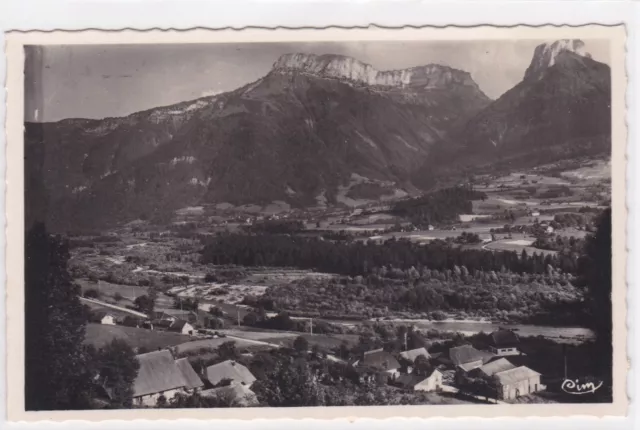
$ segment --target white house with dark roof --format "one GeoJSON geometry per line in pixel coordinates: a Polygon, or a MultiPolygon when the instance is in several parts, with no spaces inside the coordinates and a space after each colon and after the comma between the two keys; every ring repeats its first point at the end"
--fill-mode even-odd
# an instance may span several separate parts
{"type": "Polygon", "coordinates": [[[490,334],[490,350],[494,355],[502,356],[519,355],[520,353],[519,349],[518,349],[520,342],[519,338],[516,333],[511,330],[501,329],[495,331],[490,334]]]}
{"type": "Polygon", "coordinates": [[[143,406],[155,406],[159,397],[163,396],[168,400],[172,398],[176,393],[184,392],[188,384],[178,366],[171,353],[167,350],[161,350],[135,356],[140,365],[139,371],[133,385],[134,390],[133,399],[134,405],[143,406]]]}

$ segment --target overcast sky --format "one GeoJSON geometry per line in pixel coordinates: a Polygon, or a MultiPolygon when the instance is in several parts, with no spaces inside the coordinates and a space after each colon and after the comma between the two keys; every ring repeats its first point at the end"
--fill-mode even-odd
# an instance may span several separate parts
{"type": "MultiPolygon", "coordinates": [[[[433,63],[445,65],[467,71],[488,96],[495,99],[519,82],[530,62],[536,45],[548,41],[540,40],[504,41],[300,43],[151,45],[112,45],[50,46],[33,49],[27,48],[25,70],[25,113],[27,121],[55,121],[66,118],[101,118],[127,115],[142,110],[171,104],[234,89],[258,79],[266,74],[280,55],[295,52],[348,55],[371,65],[380,70],[400,69],[433,63]]],[[[585,40],[586,50],[598,61],[609,63],[608,41],[585,40]]]]}

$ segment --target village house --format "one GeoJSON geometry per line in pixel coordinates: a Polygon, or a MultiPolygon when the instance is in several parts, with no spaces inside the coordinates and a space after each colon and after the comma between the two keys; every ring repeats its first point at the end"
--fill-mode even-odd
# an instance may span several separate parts
{"type": "Polygon", "coordinates": [[[474,377],[490,377],[497,373],[504,371],[509,370],[516,368],[517,367],[505,358],[500,358],[500,359],[490,362],[478,368],[473,369],[469,372],[469,376],[474,377]]]}
{"type": "Polygon", "coordinates": [[[116,318],[115,316],[104,311],[96,311],[91,313],[89,318],[89,322],[102,324],[105,325],[116,325],[116,318]]]}
{"type": "Polygon", "coordinates": [[[364,352],[361,360],[354,361],[353,365],[361,374],[363,379],[375,379],[386,382],[386,381],[393,380],[400,374],[400,364],[396,358],[390,353],[381,348],[379,349],[364,352]]]}
{"type": "Polygon", "coordinates": [[[122,320],[122,325],[130,327],[143,328],[153,329],[153,325],[146,319],[141,317],[130,315],[126,315],[122,320]]]}
{"type": "Polygon", "coordinates": [[[204,384],[189,362],[187,358],[182,358],[177,360],[176,359],[176,364],[181,373],[186,384],[185,387],[185,392],[191,393],[195,392],[202,388],[204,384]]]}
{"type": "Polygon", "coordinates": [[[206,368],[206,379],[214,388],[224,381],[236,382],[250,387],[256,379],[254,375],[250,372],[248,368],[243,365],[232,360],[229,360],[210,366],[206,368]]]}
{"type": "Polygon", "coordinates": [[[231,406],[238,407],[247,407],[258,406],[259,402],[255,393],[246,385],[236,382],[229,385],[202,391],[200,396],[207,397],[212,397],[214,396],[220,398],[229,402],[231,406]]]}
{"type": "MultiPolygon", "coordinates": [[[[404,351],[400,353],[400,357],[410,363],[413,364],[419,356],[424,356],[427,360],[431,357],[428,351],[424,348],[420,348],[404,351]]],[[[411,373],[412,369],[412,365],[408,365],[405,373],[411,373]]]]}
{"type": "Polygon", "coordinates": [[[495,355],[489,352],[478,350],[470,345],[462,345],[462,346],[450,348],[448,358],[444,355],[440,356],[439,359],[442,363],[456,368],[460,368],[466,372],[481,366],[489,361],[495,355]]]}
{"type": "Polygon", "coordinates": [[[187,384],[171,353],[167,350],[161,350],[135,356],[140,365],[139,371],[133,385],[134,390],[133,397],[133,404],[139,406],[155,406],[159,397],[163,395],[165,399],[169,400],[177,393],[183,392],[187,384]]]}
{"type": "Polygon", "coordinates": [[[498,397],[502,400],[512,400],[525,395],[543,390],[545,387],[540,382],[540,378],[541,374],[525,366],[521,366],[515,368],[495,373],[494,376],[497,380],[498,386],[498,397]]]}
{"type": "Polygon", "coordinates": [[[170,324],[167,330],[173,332],[179,333],[187,335],[193,335],[196,329],[189,323],[183,320],[179,319],[170,323],[170,324]]]}
{"type": "Polygon", "coordinates": [[[498,356],[520,355],[520,352],[518,348],[520,341],[516,333],[511,330],[499,329],[499,330],[492,332],[490,336],[490,344],[489,348],[492,353],[498,356]]]}
{"type": "Polygon", "coordinates": [[[397,377],[396,382],[399,385],[405,388],[415,391],[424,391],[428,392],[433,391],[441,391],[443,384],[443,375],[439,370],[434,368],[428,376],[422,376],[414,374],[403,374],[397,377]]]}

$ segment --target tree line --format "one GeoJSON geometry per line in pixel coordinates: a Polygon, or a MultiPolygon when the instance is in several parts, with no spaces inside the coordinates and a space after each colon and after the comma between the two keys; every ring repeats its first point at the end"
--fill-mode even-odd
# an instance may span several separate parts
{"type": "Polygon", "coordinates": [[[473,190],[470,186],[457,186],[436,191],[420,197],[399,201],[395,203],[389,212],[392,214],[409,219],[415,226],[421,226],[436,223],[451,221],[455,221],[458,215],[472,213],[472,200],[485,200],[487,197],[485,193],[473,190]]]}
{"type": "Polygon", "coordinates": [[[567,255],[553,256],[534,253],[530,255],[524,250],[519,254],[514,251],[495,251],[480,249],[467,249],[460,247],[453,247],[444,241],[435,240],[427,244],[418,244],[406,239],[389,239],[383,243],[367,242],[333,242],[317,238],[269,234],[249,235],[230,233],[206,239],[202,252],[202,263],[206,264],[252,266],[293,267],[354,276],[368,274],[375,268],[384,266],[403,269],[427,267],[437,270],[451,270],[456,266],[465,266],[470,272],[481,271],[498,271],[505,270],[517,273],[545,273],[547,266],[569,273],[575,273],[577,266],[577,256],[567,255]]]}

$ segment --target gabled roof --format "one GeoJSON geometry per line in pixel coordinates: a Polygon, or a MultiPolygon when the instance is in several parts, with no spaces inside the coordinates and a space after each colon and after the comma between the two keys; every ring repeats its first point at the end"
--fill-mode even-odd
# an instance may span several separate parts
{"type": "Polygon", "coordinates": [[[458,365],[458,369],[459,368],[466,372],[476,369],[482,366],[480,359],[475,361],[458,365]]]}
{"type": "Polygon", "coordinates": [[[536,372],[533,370],[525,366],[522,366],[515,368],[496,373],[494,374],[498,379],[501,385],[510,385],[536,376],[540,376],[540,373],[536,372]]]}
{"type": "Polygon", "coordinates": [[[208,396],[220,396],[234,399],[240,406],[256,406],[259,402],[255,394],[248,386],[237,383],[233,383],[227,386],[201,391],[201,396],[207,397],[208,396]]]}
{"type": "Polygon", "coordinates": [[[396,358],[390,353],[381,349],[376,350],[368,351],[364,353],[363,359],[358,362],[362,366],[367,366],[375,368],[381,370],[391,370],[400,368],[400,365],[396,358]]]}
{"type": "Polygon", "coordinates": [[[499,330],[492,332],[490,336],[491,344],[496,347],[511,347],[515,346],[519,344],[519,338],[516,333],[510,330],[500,329],[499,330]]]}
{"type": "Polygon", "coordinates": [[[176,319],[169,327],[169,330],[172,331],[182,331],[183,327],[188,324],[188,322],[180,319],[176,319]]]}
{"type": "Polygon", "coordinates": [[[480,360],[484,362],[488,361],[494,355],[485,351],[481,351],[476,349],[470,345],[462,345],[462,346],[451,348],[449,351],[449,357],[454,365],[459,366],[457,365],[469,363],[480,360]]]}
{"type": "Polygon", "coordinates": [[[198,388],[203,386],[204,384],[191,365],[187,358],[184,358],[176,360],[176,364],[178,368],[182,374],[186,384],[186,389],[193,389],[198,388]]]}
{"type": "Polygon", "coordinates": [[[483,373],[488,376],[492,376],[497,373],[516,368],[517,367],[505,358],[501,358],[501,359],[491,362],[480,367],[479,370],[483,373]]]}
{"type": "Polygon", "coordinates": [[[256,379],[254,375],[248,370],[248,368],[241,364],[231,360],[229,360],[207,367],[206,372],[207,380],[214,386],[221,382],[222,380],[229,379],[236,382],[243,383],[248,386],[252,384],[256,379]]]}
{"type": "Polygon", "coordinates": [[[414,387],[420,383],[430,379],[433,375],[437,373],[441,373],[438,369],[433,368],[428,376],[422,376],[414,374],[402,374],[396,378],[396,382],[405,387],[410,388],[414,387]]]}
{"type": "Polygon", "coordinates": [[[171,354],[168,350],[163,350],[137,355],[136,357],[140,364],[138,374],[134,382],[134,397],[157,393],[187,386],[187,384],[171,354]]]}
{"type": "Polygon", "coordinates": [[[420,348],[404,351],[400,353],[400,356],[412,362],[414,362],[418,356],[422,355],[426,357],[425,358],[429,359],[430,355],[428,351],[423,347],[424,348],[420,348]]]}

